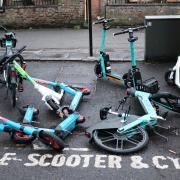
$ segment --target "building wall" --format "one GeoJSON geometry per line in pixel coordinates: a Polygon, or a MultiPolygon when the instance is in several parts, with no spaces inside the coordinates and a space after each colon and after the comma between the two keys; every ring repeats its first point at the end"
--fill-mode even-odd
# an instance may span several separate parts
{"type": "Polygon", "coordinates": [[[7,8],[5,13],[1,14],[0,15],[0,24],[4,24],[4,25],[13,27],[17,28],[22,27],[24,28],[29,27],[62,27],[71,26],[79,24],[83,24],[84,20],[84,0],[62,0],[60,4],[58,5],[54,5],[42,7],[36,7],[32,6],[24,7],[19,7],[7,8]]]}
{"type": "Polygon", "coordinates": [[[95,18],[101,14],[99,14],[100,12],[100,0],[92,0],[92,12],[93,18],[95,18]]]}
{"type": "Polygon", "coordinates": [[[132,25],[143,24],[144,22],[144,18],[145,16],[158,15],[176,15],[180,14],[180,6],[174,5],[173,4],[169,5],[139,5],[135,4],[135,5],[114,6],[107,6],[107,17],[111,18],[115,18],[115,24],[121,26],[127,26],[132,25]]]}

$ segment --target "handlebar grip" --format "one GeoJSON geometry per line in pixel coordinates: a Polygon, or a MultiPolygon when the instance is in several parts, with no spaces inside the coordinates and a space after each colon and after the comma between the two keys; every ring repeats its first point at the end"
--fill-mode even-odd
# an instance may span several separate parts
{"type": "Polygon", "coordinates": [[[96,20],[93,24],[100,24],[105,23],[109,23],[115,20],[111,18],[112,19],[106,19],[103,17],[104,18],[100,18],[97,22],[96,20]]]}
{"type": "Polygon", "coordinates": [[[108,22],[113,22],[114,20],[112,17],[111,19],[107,19],[108,22]]]}
{"type": "Polygon", "coordinates": [[[147,25],[143,25],[145,26],[141,26],[134,28],[131,29],[134,31],[138,31],[142,29],[144,29],[148,27],[147,25]]]}
{"type": "Polygon", "coordinates": [[[128,29],[115,33],[113,33],[113,37],[114,36],[127,33],[129,32],[129,29],[128,29]]]}
{"type": "Polygon", "coordinates": [[[8,31],[5,27],[1,26],[0,27],[0,28],[6,32],[8,32],[8,31]]]}
{"type": "Polygon", "coordinates": [[[104,21],[104,19],[103,19],[96,21],[93,23],[94,25],[98,24],[102,24],[104,21]]]}
{"type": "Polygon", "coordinates": [[[127,90],[127,94],[130,95],[134,97],[135,95],[136,89],[134,88],[128,88],[127,90]]]}

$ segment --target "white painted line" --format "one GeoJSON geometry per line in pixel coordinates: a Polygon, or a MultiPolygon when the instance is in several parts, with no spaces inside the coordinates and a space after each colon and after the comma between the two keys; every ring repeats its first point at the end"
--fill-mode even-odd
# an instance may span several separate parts
{"type": "MultiPolygon", "coordinates": [[[[87,152],[91,150],[88,148],[64,148],[63,151],[72,151],[87,152]]],[[[40,146],[36,144],[33,144],[33,149],[36,150],[53,150],[51,148],[44,145],[45,146],[40,146]]],[[[5,150],[7,150],[15,147],[4,147],[5,150]]],[[[18,147],[20,148],[16,148],[17,150],[21,150],[24,148],[18,147]]]]}
{"type": "MultiPolygon", "coordinates": [[[[74,151],[87,152],[91,150],[87,148],[86,148],[64,148],[63,151],[74,151]]],[[[49,150],[52,149],[46,146],[40,146],[36,144],[33,144],[33,149],[36,150],[49,150]]]]}
{"type": "Polygon", "coordinates": [[[5,150],[9,149],[9,147],[4,147],[5,150]]]}
{"type": "Polygon", "coordinates": [[[63,151],[80,151],[83,152],[81,151],[87,152],[91,150],[87,148],[64,148],[63,151]]]}

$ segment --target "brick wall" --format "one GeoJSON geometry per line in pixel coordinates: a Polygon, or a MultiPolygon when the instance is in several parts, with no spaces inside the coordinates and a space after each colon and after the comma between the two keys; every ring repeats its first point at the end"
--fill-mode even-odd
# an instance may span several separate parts
{"type": "Polygon", "coordinates": [[[24,28],[29,27],[61,27],[74,26],[72,25],[82,24],[84,21],[84,0],[61,0],[59,4],[59,5],[40,7],[28,6],[30,7],[7,8],[5,13],[4,14],[0,14],[0,24],[4,24],[4,25],[13,27],[17,28],[22,27],[24,28]]]}
{"type": "Polygon", "coordinates": [[[107,17],[115,18],[115,24],[121,26],[127,26],[132,25],[143,24],[144,22],[144,17],[148,15],[176,15],[180,14],[180,6],[171,4],[172,5],[132,5],[114,6],[107,6],[107,17]]]}
{"type": "Polygon", "coordinates": [[[99,14],[100,16],[99,12],[100,14],[100,0],[92,0],[92,12],[93,18],[96,18],[99,14]]]}

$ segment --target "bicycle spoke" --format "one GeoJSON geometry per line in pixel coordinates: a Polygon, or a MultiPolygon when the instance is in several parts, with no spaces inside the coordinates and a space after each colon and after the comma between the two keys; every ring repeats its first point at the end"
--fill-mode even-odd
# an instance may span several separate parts
{"type": "Polygon", "coordinates": [[[117,138],[116,149],[118,149],[119,144],[119,140],[117,138]]]}
{"type": "Polygon", "coordinates": [[[114,135],[115,134],[108,131],[103,131],[105,130],[101,131],[104,132],[108,134],[114,135]]]}
{"type": "Polygon", "coordinates": [[[129,142],[132,144],[136,145],[139,144],[131,140],[127,139],[125,140],[129,142]]]}
{"type": "Polygon", "coordinates": [[[129,138],[128,139],[137,143],[137,144],[141,142],[141,141],[136,140],[138,139],[129,138]]]}
{"type": "Polygon", "coordinates": [[[107,142],[114,140],[116,139],[114,138],[110,138],[112,139],[109,139],[102,141],[102,143],[107,142]]]}
{"type": "Polygon", "coordinates": [[[107,137],[101,138],[101,140],[105,140],[110,138],[113,137],[112,135],[107,137]]]}
{"type": "Polygon", "coordinates": [[[124,140],[122,140],[121,143],[121,149],[123,149],[124,145],[124,140]]]}

